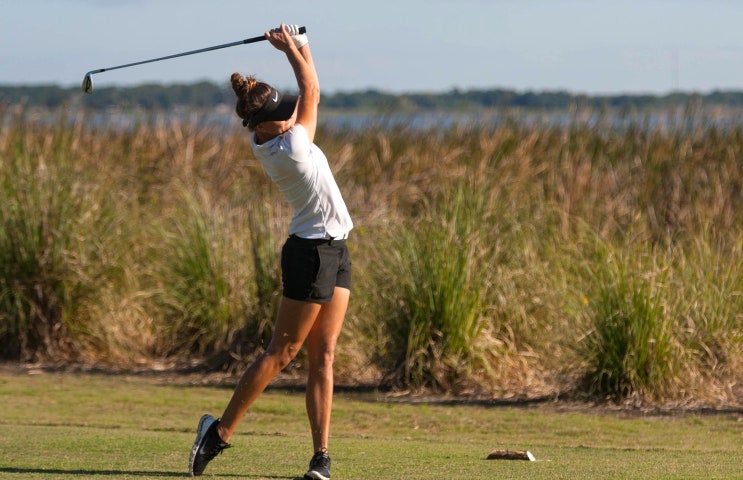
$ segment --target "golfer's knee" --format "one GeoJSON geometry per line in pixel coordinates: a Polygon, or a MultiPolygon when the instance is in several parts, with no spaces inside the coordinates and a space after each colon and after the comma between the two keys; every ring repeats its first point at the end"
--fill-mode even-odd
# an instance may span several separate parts
{"type": "Polygon", "coordinates": [[[330,345],[324,345],[314,350],[310,355],[310,361],[313,362],[316,367],[320,369],[324,369],[332,366],[334,361],[334,347],[330,345]]]}
{"type": "Polygon", "coordinates": [[[279,347],[275,346],[270,346],[264,354],[275,362],[279,370],[281,370],[288,366],[298,353],[301,345],[293,344],[287,344],[279,347]]]}

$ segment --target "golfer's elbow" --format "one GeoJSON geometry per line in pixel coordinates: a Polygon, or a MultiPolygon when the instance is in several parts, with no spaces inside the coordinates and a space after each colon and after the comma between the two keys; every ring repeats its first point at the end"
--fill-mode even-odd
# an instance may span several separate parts
{"type": "Polygon", "coordinates": [[[320,101],[320,89],[319,82],[309,82],[300,89],[300,95],[309,103],[316,105],[318,105],[320,101]]]}

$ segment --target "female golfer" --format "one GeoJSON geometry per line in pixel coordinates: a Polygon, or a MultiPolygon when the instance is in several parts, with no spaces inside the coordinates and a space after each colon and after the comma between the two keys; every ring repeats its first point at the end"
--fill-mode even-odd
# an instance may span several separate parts
{"type": "Polygon", "coordinates": [[[271,44],[285,54],[294,72],[298,85],[299,97],[285,95],[268,85],[235,72],[230,79],[237,98],[236,112],[250,132],[253,152],[293,209],[288,238],[282,248],[281,259],[283,291],[272,338],[266,350],[245,370],[220,420],[205,414],[200,420],[189,461],[189,474],[201,475],[209,461],[226,448],[243,416],[269,383],[295,356],[307,339],[309,369],[306,394],[306,408],[310,423],[314,454],[304,478],[324,480],[330,478],[330,458],[328,454],[328,439],[332,403],[334,351],[346,313],[350,294],[351,263],[345,241],[353,224],[324,154],[313,142],[316,129],[320,87],[306,35],[299,33],[298,27],[283,25],[264,34],[271,44]]]}

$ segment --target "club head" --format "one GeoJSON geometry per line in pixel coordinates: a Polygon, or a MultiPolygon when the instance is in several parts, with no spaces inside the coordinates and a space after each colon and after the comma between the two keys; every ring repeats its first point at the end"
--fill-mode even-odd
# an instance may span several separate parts
{"type": "Polygon", "coordinates": [[[82,83],[82,87],[81,88],[83,92],[88,94],[92,93],[93,89],[92,78],[92,73],[88,72],[85,76],[82,83]]]}

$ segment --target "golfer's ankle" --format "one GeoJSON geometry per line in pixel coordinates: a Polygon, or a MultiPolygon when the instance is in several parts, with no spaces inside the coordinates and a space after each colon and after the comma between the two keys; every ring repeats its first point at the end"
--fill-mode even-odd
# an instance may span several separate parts
{"type": "Polygon", "coordinates": [[[228,443],[229,440],[231,436],[227,430],[222,427],[221,423],[216,427],[216,432],[220,438],[222,442],[227,443],[228,443]]]}

